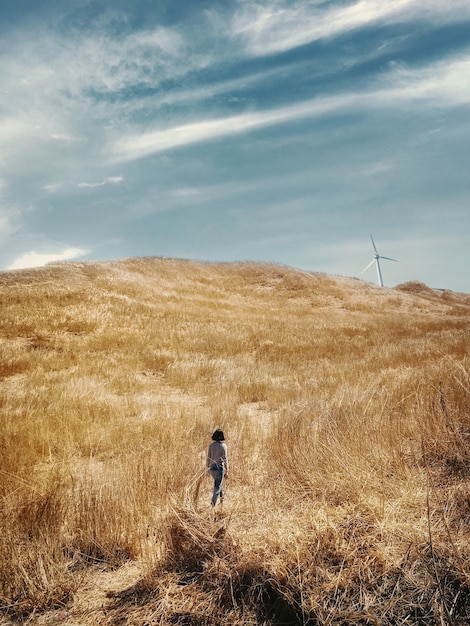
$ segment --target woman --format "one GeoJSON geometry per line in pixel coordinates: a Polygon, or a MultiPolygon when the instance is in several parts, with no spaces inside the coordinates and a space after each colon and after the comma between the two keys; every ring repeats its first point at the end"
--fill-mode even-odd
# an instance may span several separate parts
{"type": "Polygon", "coordinates": [[[227,476],[228,470],[227,448],[223,431],[218,429],[212,434],[212,442],[209,447],[207,458],[207,467],[214,480],[214,487],[211,505],[215,506],[219,497],[222,504],[223,500],[223,480],[224,476],[227,476]]]}

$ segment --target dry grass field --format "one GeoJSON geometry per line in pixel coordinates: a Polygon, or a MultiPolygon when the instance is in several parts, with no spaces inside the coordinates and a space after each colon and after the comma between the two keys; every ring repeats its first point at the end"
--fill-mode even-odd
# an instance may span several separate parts
{"type": "Polygon", "coordinates": [[[154,258],[115,262],[54,264],[44,268],[0,273],[0,420],[0,624],[140,625],[409,625],[462,625],[470,622],[470,296],[431,289],[417,282],[384,289],[358,280],[308,273],[270,264],[209,264],[154,258]],[[211,481],[203,469],[211,433],[217,426],[225,430],[231,466],[223,507],[210,510],[211,481]]]}

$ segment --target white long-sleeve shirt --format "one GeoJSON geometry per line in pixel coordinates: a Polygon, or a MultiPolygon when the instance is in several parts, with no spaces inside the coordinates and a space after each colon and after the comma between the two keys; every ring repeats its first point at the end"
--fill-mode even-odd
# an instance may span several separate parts
{"type": "Polygon", "coordinates": [[[211,470],[211,466],[216,465],[224,468],[225,472],[228,472],[228,466],[227,447],[225,443],[218,441],[213,441],[210,445],[208,450],[207,461],[207,468],[211,470]]]}

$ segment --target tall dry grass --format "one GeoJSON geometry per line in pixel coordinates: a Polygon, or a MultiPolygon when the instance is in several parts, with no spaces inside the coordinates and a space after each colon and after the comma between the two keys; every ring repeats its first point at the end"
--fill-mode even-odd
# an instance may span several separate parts
{"type": "Polygon", "coordinates": [[[469,296],[435,292],[414,282],[395,289],[380,289],[356,280],[304,273],[289,268],[258,264],[202,264],[166,259],[140,259],[104,264],[66,264],[0,274],[1,319],[0,362],[1,431],[0,606],[5,619],[38,624],[53,611],[68,606],[70,623],[83,624],[464,624],[470,619],[469,492],[470,459],[469,296]],[[96,567],[117,571],[129,559],[143,564],[144,574],[135,585],[110,594],[106,608],[82,615],[73,601],[96,567]],[[209,511],[210,481],[204,474],[205,453],[212,430],[220,425],[226,430],[232,466],[223,513],[209,511]]]}

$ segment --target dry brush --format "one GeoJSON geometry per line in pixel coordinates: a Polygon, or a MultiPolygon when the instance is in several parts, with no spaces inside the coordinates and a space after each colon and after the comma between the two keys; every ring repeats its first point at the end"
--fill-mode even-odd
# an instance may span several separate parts
{"type": "Polygon", "coordinates": [[[1,273],[0,390],[1,414],[0,608],[5,619],[37,624],[51,612],[67,607],[70,623],[83,624],[465,624],[470,618],[470,490],[469,296],[441,293],[412,282],[394,289],[379,289],[361,281],[310,274],[279,266],[256,264],[206,264],[166,259],[137,259],[103,264],[59,264],[40,269],[1,273]],[[134,585],[109,594],[106,608],[79,615],[73,599],[97,567],[117,571],[129,559],[141,563],[143,575],[134,585]],[[209,506],[210,483],[204,474],[204,456],[211,429],[220,426],[227,432],[232,467],[224,510],[213,516],[209,506]]]}

